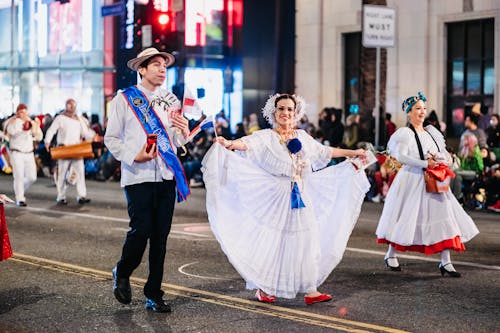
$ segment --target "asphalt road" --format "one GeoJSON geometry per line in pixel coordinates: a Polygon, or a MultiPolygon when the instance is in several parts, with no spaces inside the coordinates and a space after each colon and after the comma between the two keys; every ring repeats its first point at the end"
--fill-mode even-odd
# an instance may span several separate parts
{"type": "MultiPolygon", "coordinates": [[[[302,295],[293,300],[278,299],[274,306],[255,302],[253,291],[245,290],[244,282],[230,264],[211,233],[207,221],[203,189],[194,189],[189,202],[177,204],[172,232],[169,237],[163,289],[174,310],[171,314],[154,314],[145,310],[142,290],[147,272],[146,259],[133,275],[133,302],[129,305],[120,305],[112,295],[111,271],[119,255],[128,224],[124,196],[118,183],[88,182],[88,193],[93,202],[83,206],[76,203],[74,187],[69,190],[69,206],[63,207],[55,205],[56,190],[47,179],[40,179],[27,193],[28,208],[6,206],[6,217],[15,257],[0,263],[0,332],[322,332],[500,332],[500,215],[486,212],[470,212],[481,233],[467,245],[467,252],[452,255],[456,268],[464,275],[458,279],[440,277],[437,267],[439,256],[427,257],[413,253],[399,256],[404,271],[398,273],[385,270],[383,263],[384,246],[376,244],[374,233],[383,204],[364,203],[360,218],[351,238],[343,260],[321,287],[321,291],[333,294],[334,301],[306,307],[302,295]]],[[[11,176],[0,176],[0,192],[13,197],[11,176]]]]}

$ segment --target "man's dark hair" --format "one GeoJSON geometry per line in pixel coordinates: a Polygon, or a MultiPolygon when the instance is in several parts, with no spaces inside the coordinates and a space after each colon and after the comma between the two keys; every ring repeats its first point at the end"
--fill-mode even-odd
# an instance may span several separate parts
{"type": "Polygon", "coordinates": [[[477,114],[471,113],[466,116],[469,117],[470,121],[476,125],[478,125],[479,121],[479,116],[477,114]]]}

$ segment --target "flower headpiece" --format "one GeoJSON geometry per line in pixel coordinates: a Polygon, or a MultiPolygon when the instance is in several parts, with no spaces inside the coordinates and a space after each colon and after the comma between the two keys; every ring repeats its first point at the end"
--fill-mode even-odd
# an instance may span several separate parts
{"type": "Polygon", "coordinates": [[[423,93],[418,91],[417,96],[412,96],[404,100],[403,104],[402,105],[402,109],[405,113],[409,113],[415,103],[417,103],[418,100],[423,100],[421,101],[426,102],[427,100],[423,93]]]}
{"type": "Polygon", "coordinates": [[[276,94],[270,96],[265,105],[262,109],[262,113],[264,117],[268,122],[268,123],[274,127],[276,127],[276,122],[274,114],[275,114],[276,108],[275,102],[277,98],[284,95],[288,96],[295,101],[295,114],[296,118],[295,119],[297,123],[298,123],[305,113],[305,109],[306,105],[305,101],[302,97],[298,95],[280,94],[276,94]]]}

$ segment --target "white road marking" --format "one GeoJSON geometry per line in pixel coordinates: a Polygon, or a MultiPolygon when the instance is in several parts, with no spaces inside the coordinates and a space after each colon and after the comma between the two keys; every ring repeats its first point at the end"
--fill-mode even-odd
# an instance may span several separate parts
{"type": "Polygon", "coordinates": [[[199,263],[200,262],[196,261],[181,266],[181,267],[178,268],[178,271],[183,274],[192,277],[194,277],[202,279],[217,280],[223,280],[227,281],[235,279],[240,279],[240,277],[228,278],[224,278],[208,276],[197,275],[185,272],[184,269],[188,267],[199,263]]]}

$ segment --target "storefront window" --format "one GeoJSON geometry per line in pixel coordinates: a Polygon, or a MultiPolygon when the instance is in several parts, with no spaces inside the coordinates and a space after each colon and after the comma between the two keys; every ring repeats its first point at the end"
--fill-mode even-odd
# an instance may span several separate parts
{"type": "Polygon", "coordinates": [[[452,64],[452,91],[453,95],[459,95],[463,94],[464,82],[464,65],[462,61],[454,61],[452,64]]]}
{"type": "Polygon", "coordinates": [[[449,130],[447,135],[451,137],[459,137],[463,130],[463,120],[474,104],[478,103],[482,105],[481,112],[486,113],[491,111],[495,85],[494,68],[494,19],[481,19],[447,24],[447,61],[448,65],[447,94],[447,110],[446,117],[449,130]]]}
{"type": "Polygon", "coordinates": [[[344,108],[347,114],[347,110],[359,110],[360,98],[359,94],[360,90],[360,82],[361,72],[360,68],[361,42],[361,32],[344,34],[344,56],[345,66],[344,79],[345,77],[344,86],[344,99],[345,103],[344,108]]]}
{"type": "Polygon", "coordinates": [[[105,68],[103,64],[103,19],[100,14],[102,0],[72,0],[66,3],[37,0],[20,0],[15,2],[15,10],[13,15],[10,1],[4,5],[0,2],[0,20],[5,23],[4,28],[0,30],[0,67],[5,69],[0,71],[0,99],[12,101],[12,105],[0,107],[0,118],[10,114],[19,102],[27,103],[32,113],[47,113],[54,114],[62,109],[67,98],[74,98],[77,102],[79,111],[104,115],[103,79],[105,71],[113,68],[105,68]],[[13,20],[15,24],[7,24],[13,20]]]}

